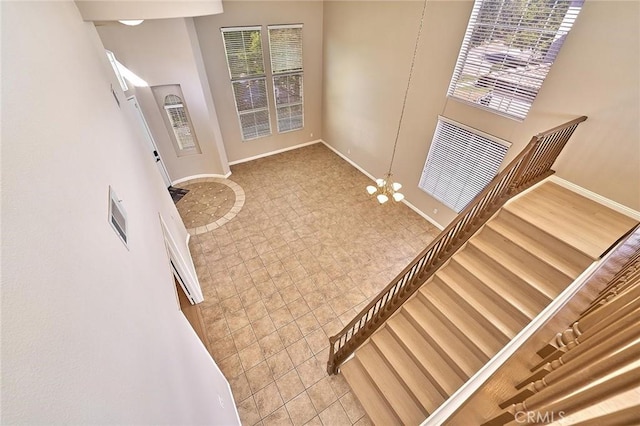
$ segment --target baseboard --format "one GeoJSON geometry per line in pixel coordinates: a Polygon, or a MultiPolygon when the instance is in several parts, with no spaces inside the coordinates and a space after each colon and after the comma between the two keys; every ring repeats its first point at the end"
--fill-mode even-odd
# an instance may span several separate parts
{"type": "MultiPolygon", "coordinates": [[[[331,146],[323,140],[320,140],[324,145],[350,164],[362,173],[369,178],[375,182],[376,178],[356,163],[331,146]]],[[[405,205],[429,222],[435,226],[440,230],[444,230],[444,226],[443,226],[409,202],[405,199],[401,200],[405,205]]]]}
{"type": "Polygon", "coordinates": [[[586,189],[580,186],[559,177],[552,175],[549,180],[567,189],[577,193],[589,199],[611,208],[611,209],[636,220],[640,221],[640,212],[607,198],[601,195],[586,189]]]}
{"type": "Polygon", "coordinates": [[[229,166],[251,161],[262,158],[288,151],[293,150],[322,142],[318,139],[313,141],[312,141],[281,149],[272,151],[254,156],[249,157],[242,159],[229,162],[229,166]]]}
{"type": "Polygon", "coordinates": [[[401,202],[403,203],[412,210],[429,222],[441,231],[444,230],[445,227],[423,212],[415,206],[409,202],[408,202],[405,197],[401,202]]]}
{"type": "Polygon", "coordinates": [[[203,174],[193,175],[182,178],[172,181],[172,185],[174,185],[182,183],[191,180],[201,178],[228,178],[233,173],[229,172],[228,173],[224,175],[220,174],[203,174]]]}

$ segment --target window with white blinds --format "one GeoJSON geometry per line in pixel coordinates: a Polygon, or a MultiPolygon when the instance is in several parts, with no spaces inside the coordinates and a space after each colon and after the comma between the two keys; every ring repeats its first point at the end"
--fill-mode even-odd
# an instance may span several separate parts
{"type": "Polygon", "coordinates": [[[583,0],[476,0],[447,95],[519,119],[525,118],[564,41],[581,9],[583,0]]]}
{"type": "Polygon", "coordinates": [[[262,50],[261,27],[221,28],[229,72],[232,84],[236,107],[242,135],[244,141],[270,135],[271,131],[264,62],[262,50]]]}
{"type": "Polygon", "coordinates": [[[278,132],[285,132],[302,129],[304,125],[303,88],[302,24],[286,25],[268,26],[269,42],[274,94],[278,127],[278,132]]]}
{"type": "Polygon", "coordinates": [[[196,142],[189,121],[185,106],[182,100],[179,96],[171,94],[166,96],[164,100],[164,108],[166,113],[174,135],[178,146],[180,150],[191,150],[196,148],[196,142]]]}
{"type": "Polygon", "coordinates": [[[419,184],[420,188],[458,213],[463,210],[466,206],[496,175],[509,147],[509,143],[440,116],[419,184]]]}

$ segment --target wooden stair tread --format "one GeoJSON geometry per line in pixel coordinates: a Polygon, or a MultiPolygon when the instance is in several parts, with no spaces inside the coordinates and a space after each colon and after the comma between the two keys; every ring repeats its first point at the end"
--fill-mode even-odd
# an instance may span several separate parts
{"type": "Polygon", "coordinates": [[[550,266],[535,262],[534,256],[519,256],[520,253],[513,253],[513,248],[507,241],[497,238],[488,231],[484,230],[481,233],[475,236],[469,241],[469,245],[473,246],[479,251],[483,253],[494,262],[498,264],[526,283],[549,300],[554,299],[560,291],[570,284],[571,279],[555,270],[550,266]],[[532,268],[530,264],[536,264],[536,269],[532,268]]]}
{"type": "Polygon", "coordinates": [[[378,391],[371,381],[363,366],[358,359],[355,357],[343,364],[340,368],[342,374],[370,418],[375,425],[399,425],[401,422],[382,395],[378,391]]]}
{"type": "Polygon", "coordinates": [[[503,335],[507,336],[509,340],[515,336],[528,323],[525,321],[519,321],[504,310],[483,292],[472,285],[462,272],[456,266],[456,264],[450,264],[436,274],[447,286],[450,290],[459,296],[461,304],[467,306],[469,314],[474,317],[477,321],[485,321],[498,329],[503,335]]]}
{"type": "Polygon", "coordinates": [[[505,205],[504,209],[531,223],[547,233],[561,239],[588,256],[593,260],[597,259],[613,245],[619,238],[636,225],[637,221],[598,203],[551,182],[546,182],[531,191],[505,205]]]}
{"type": "Polygon", "coordinates": [[[535,299],[527,297],[523,292],[511,292],[514,285],[514,280],[506,276],[504,271],[498,268],[486,268],[480,259],[474,255],[472,248],[467,248],[457,254],[450,263],[455,263],[469,275],[477,280],[483,286],[477,288],[483,291],[497,303],[501,303],[504,309],[510,310],[514,315],[526,318],[529,321],[534,318],[537,314],[544,306],[543,304],[537,304],[535,299]]]}
{"type": "Polygon", "coordinates": [[[401,344],[406,352],[413,358],[415,362],[430,379],[433,384],[437,387],[442,394],[449,396],[462,385],[464,381],[422,336],[405,316],[404,309],[400,314],[396,315],[387,322],[389,330],[401,344]]]}
{"type": "Polygon", "coordinates": [[[389,367],[374,345],[367,343],[360,348],[356,356],[372,380],[376,385],[379,391],[387,401],[389,405],[404,424],[419,424],[427,417],[428,413],[415,401],[410,393],[389,367]]]}
{"type": "Polygon", "coordinates": [[[459,375],[466,380],[481,368],[488,359],[487,357],[480,357],[460,340],[455,338],[445,323],[441,322],[437,316],[422,301],[421,297],[416,297],[410,301],[404,306],[409,320],[420,333],[427,339],[431,341],[431,345],[440,352],[442,357],[450,364],[453,369],[457,370],[459,375]]]}
{"type": "Polygon", "coordinates": [[[422,288],[419,292],[423,297],[423,302],[426,302],[442,314],[441,318],[449,321],[454,328],[452,332],[457,333],[459,337],[464,338],[468,341],[470,347],[474,346],[482,352],[487,358],[491,358],[496,353],[508,342],[508,338],[505,336],[500,337],[493,334],[475,321],[469,321],[469,316],[465,310],[441,288],[441,281],[435,279],[433,284],[422,288]]]}
{"type": "Polygon", "coordinates": [[[415,396],[427,413],[431,413],[444,402],[445,398],[416,364],[412,358],[407,354],[392,334],[388,331],[385,326],[372,336],[373,343],[394,370],[398,376],[415,396]]]}
{"type": "Polygon", "coordinates": [[[514,215],[506,210],[502,210],[497,217],[490,221],[486,226],[509,239],[536,257],[554,267],[572,279],[576,278],[593,262],[590,258],[579,251],[543,231],[536,228],[531,224],[514,215]]]}

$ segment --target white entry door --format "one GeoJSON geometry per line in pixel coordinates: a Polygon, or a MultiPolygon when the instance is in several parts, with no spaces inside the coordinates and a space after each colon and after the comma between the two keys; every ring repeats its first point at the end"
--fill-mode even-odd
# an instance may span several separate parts
{"type": "Polygon", "coordinates": [[[168,173],[159,154],[157,147],[140,107],[135,96],[132,96],[126,99],[132,104],[136,113],[136,118],[139,123],[141,129],[148,148],[152,154],[156,163],[156,165],[162,177],[164,182],[167,187],[171,186],[171,181],[168,175],[168,173]]]}

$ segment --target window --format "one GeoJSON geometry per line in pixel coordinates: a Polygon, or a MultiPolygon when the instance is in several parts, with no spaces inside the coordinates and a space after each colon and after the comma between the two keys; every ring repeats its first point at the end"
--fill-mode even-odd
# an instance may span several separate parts
{"type": "Polygon", "coordinates": [[[297,25],[287,25],[269,26],[268,30],[274,93],[278,128],[278,132],[284,132],[302,129],[304,124],[303,91],[302,30],[302,24],[297,25]]]}
{"type": "Polygon", "coordinates": [[[163,113],[163,118],[176,152],[178,156],[197,154],[201,153],[187,105],[184,100],[180,85],[163,85],[161,86],[153,86],[151,89],[158,106],[163,113]]]}
{"type": "Polygon", "coordinates": [[[440,116],[419,185],[420,188],[457,212],[462,211],[466,206],[493,178],[497,173],[509,146],[508,142],[500,140],[440,116]]]}
{"type": "Polygon", "coordinates": [[[114,53],[108,50],[105,50],[107,56],[120,85],[123,91],[127,91],[128,87],[119,67],[119,63],[115,57],[114,53]]]}
{"type": "Polygon", "coordinates": [[[181,98],[172,94],[166,96],[164,102],[164,108],[167,114],[170,123],[179,148],[181,150],[191,149],[195,148],[195,140],[192,133],[185,107],[181,98]]]}
{"type": "Polygon", "coordinates": [[[242,137],[244,141],[270,135],[271,131],[266,82],[261,39],[261,27],[243,27],[239,28],[221,28],[223,38],[228,67],[231,80],[242,137]]]}
{"type": "Polygon", "coordinates": [[[525,118],[564,41],[581,9],[583,0],[476,0],[447,95],[520,119],[525,118]]]}

